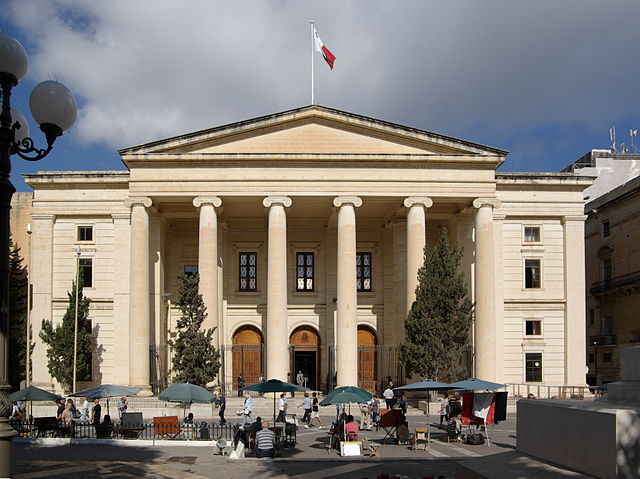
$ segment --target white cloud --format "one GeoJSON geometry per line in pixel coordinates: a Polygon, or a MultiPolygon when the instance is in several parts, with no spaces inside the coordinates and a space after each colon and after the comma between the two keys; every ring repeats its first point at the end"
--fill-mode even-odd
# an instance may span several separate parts
{"type": "Polygon", "coordinates": [[[401,1],[293,1],[289,2],[188,0],[182,1],[123,0],[103,1],[75,0],[13,0],[11,18],[34,48],[31,52],[31,76],[43,78],[59,74],[81,100],[82,109],[75,135],[79,141],[121,147],[309,104],[310,20],[315,18],[320,35],[338,58],[332,72],[316,57],[316,97],[320,104],[484,142],[488,137],[501,142],[510,142],[523,130],[579,124],[591,129],[608,126],[610,119],[635,113],[640,63],[635,61],[640,29],[636,27],[640,3],[633,1],[566,0],[561,2],[515,2],[508,0],[461,0],[454,2],[401,1]]]}

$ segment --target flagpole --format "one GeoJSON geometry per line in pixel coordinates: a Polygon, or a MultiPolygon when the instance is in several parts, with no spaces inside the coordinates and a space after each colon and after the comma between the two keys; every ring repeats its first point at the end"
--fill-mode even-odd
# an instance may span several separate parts
{"type": "Polygon", "coordinates": [[[314,40],[314,24],[313,20],[310,21],[311,35],[311,105],[315,104],[314,103],[314,40]]]}

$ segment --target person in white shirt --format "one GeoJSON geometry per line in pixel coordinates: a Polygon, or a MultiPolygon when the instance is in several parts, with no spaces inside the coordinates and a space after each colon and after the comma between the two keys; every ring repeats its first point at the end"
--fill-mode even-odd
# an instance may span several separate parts
{"type": "Polygon", "coordinates": [[[249,392],[245,392],[245,397],[243,405],[242,424],[243,428],[247,423],[251,424],[254,422],[252,414],[252,400],[249,392]]]}
{"type": "Polygon", "coordinates": [[[283,392],[280,396],[279,403],[279,413],[277,419],[276,417],[276,422],[285,422],[286,420],[286,412],[288,405],[288,403],[284,393],[283,392]]]}
{"type": "Polygon", "coordinates": [[[393,409],[393,408],[395,404],[395,397],[394,393],[392,389],[394,383],[390,383],[386,390],[383,392],[383,396],[386,402],[387,409],[393,409]]]}

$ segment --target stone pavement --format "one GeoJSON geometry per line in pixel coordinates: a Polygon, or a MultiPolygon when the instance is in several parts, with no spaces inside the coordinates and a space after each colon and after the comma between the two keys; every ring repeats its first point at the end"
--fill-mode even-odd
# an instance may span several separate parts
{"type": "MultiPolygon", "coordinates": [[[[515,415],[510,414],[506,422],[490,427],[491,445],[474,446],[457,443],[446,443],[437,438],[443,434],[434,427],[430,451],[412,451],[407,445],[381,445],[379,449],[382,457],[378,459],[363,457],[340,457],[335,450],[327,450],[324,445],[327,439],[327,430],[299,428],[297,447],[284,449],[275,460],[248,458],[233,461],[226,457],[214,456],[210,447],[198,447],[194,443],[178,446],[141,445],[139,441],[129,443],[105,441],[99,445],[65,444],[36,445],[21,441],[15,443],[16,479],[104,478],[128,478],[133,477],[198,479],[203,478],[305,478],[376,478],[379,473],[404,474],[413,477],[436,476],[454,477],[456,461],[511,451],[515,446],[515,415]]],[[[384,431],[362,431],[361,438],[368,437],[374,442],[384,437],[384,431]]],[[[424,426],[425,417],[410,417],[410,429],[424,426]]],[[[326,425],[330,417],[323,418],[326,425]]]]}

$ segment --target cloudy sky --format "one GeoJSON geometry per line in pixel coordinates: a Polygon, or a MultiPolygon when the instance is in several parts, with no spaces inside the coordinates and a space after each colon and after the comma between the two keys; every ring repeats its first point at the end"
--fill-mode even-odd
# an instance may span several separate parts
{"type": "MultiPolygon", "coordinates": [[[[640,83],[640,3],[636,0],[453,0],[449,1],[369,0],[277,1],[153,0],[4,0],[0,20],[0,29],[22,42],[31,57],[28,75],[14,91],[14,104],[28,116],[28,96],[34,84],[47,79],[61,80],[74,92],[80,106],[79,120],[73,130],[63,136],[47,159],[33,164],[14,158],[12,179],[18,190],[28,190],[19,174],[41,170],[88,170],[123,169],[116,149],[310,104],[311,44],[309,22],[315,20],[318,33],[337,58],[332,72],[317,54],[315,60],[316,102],[331,107],[510,150],[505,171],[558,171],[590,149],[609,147],[609,127],[616,126],[618,141],[629,145],[629,130],[640,127],[639,95],[640,83]]],[[[45,141],[32,123],[31,132],[39,144],[45,141]]]]}

